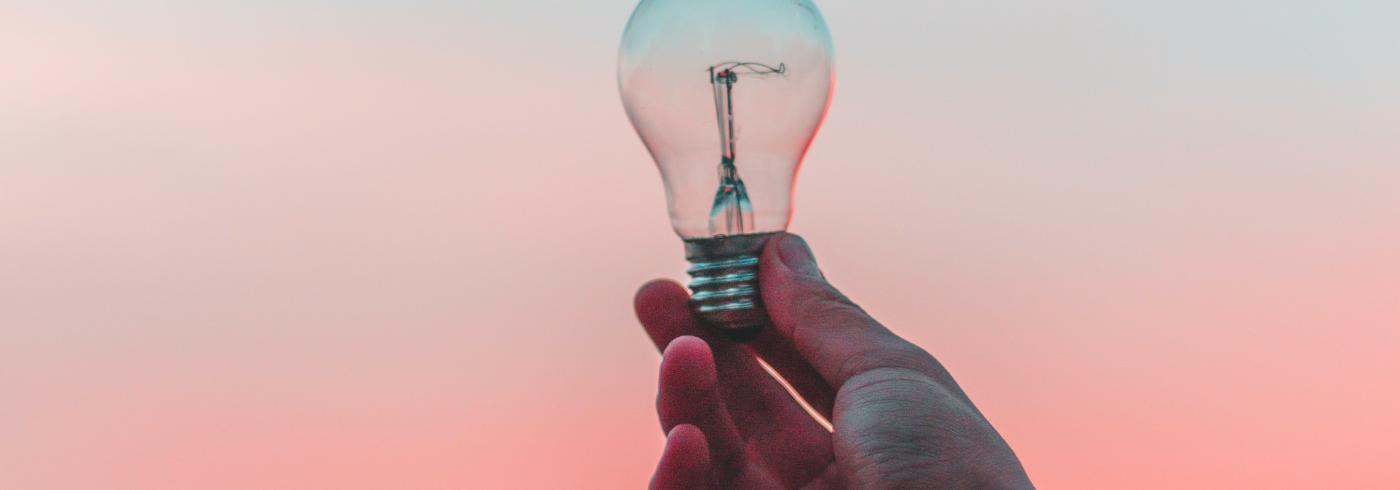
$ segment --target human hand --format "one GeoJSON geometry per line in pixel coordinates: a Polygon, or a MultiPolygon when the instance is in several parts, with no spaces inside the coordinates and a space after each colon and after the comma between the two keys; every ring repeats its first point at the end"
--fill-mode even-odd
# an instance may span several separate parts
{"type": "Polygon", "coordinates": [[[671,281],[654,281],[642,287],[634,300],[638,317],[655,344],[664,349],[656,410],[668,439],[651,484],[652,489],[851,488],[1029,488],[1033,487],[1014,453],[933,356],[886,329],[826,282],[802,238],[782,233],[767,242],[761,262],[760,285],[772,325],[750,344],[740,345],[712,333],[690,316],[685,288],[671,281]],[[829,430],[809,414],[759,363],[759,358],[775,369],[834,430],[829,430]]]}

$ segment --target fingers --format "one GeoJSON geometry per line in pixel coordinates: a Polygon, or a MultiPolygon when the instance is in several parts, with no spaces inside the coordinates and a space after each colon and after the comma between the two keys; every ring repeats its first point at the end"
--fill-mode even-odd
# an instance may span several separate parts
{"type": "Polygon", "coordinates": [[[705,342],[695,337],[683,336],[674,340],[665,350],[662,361],[657,410],[664,430],[669,434],[682,425],[692,425],[704,433],[711,458],[706,464],[725,474],[733,474],[743,467],[743,441],[736,427],[725,411],[718,385],[718,377],[712,352],[705,342]]]}
{"type": "Polygon", "coordinates": [[[703,334],[701,327],[693,317],[688,306],[689,295],[683,286],[668,280],[654,280],[646,284],[638,291],[634,300],[634,307],[640,322],[658,350],[664,349],[674,339],[683,335],[692,335],[699,336],[703,334]]]}
{"type": "MultiPolygon", "coordinates": [[[[877,322],[828,283],[819,269],[806,242],[796,235],[781,234],[768,241],[762,260],[760,282],[765,303],[777,334],[789,339],[796,354],[808,363],[830,386],[838,388],[855,375],[871,370],[889,368],[907,369],[928,375],[937,380],[947,379],[942,367],[923,350],[899,337],[877,322]]],[[[791,376],[801,378],[804,374],[783,372],[785,377],[791,376]]],[[[787,364],[796,364],[793,359],[778,361],[787,364]]],[[[811,379],[803,383],[815,384],[811,379]]]]}
{"type": "Polygon", "coordinates": [[[710,459],[708,443],[703,432],[695,426],[681,423],[670,430],[662,456],[650,485],[651,490],[690,490],[710,487],[710,459]]]}
{"type": "MultiPolygon", "coordinates": [[[[636,297],[636,313],[657,346],[667,346],[667,353],[663,359],[662,400],[658,410],[675,410],[662,415],[664,428],[669,430],[675,423],[695,424],[705,432],[713,454],[719,455],[728,443],[727,435],[712,433],[711,426],[727,432],[725,423],[703,424],[689,419],[707,416],[709,412],[681,413],[685,410],[696,410],[720,407],[728,423],[758,460],[781,465],[791,470],[778,476],[785,480],[800,481],[811,467],[825,467],[833,457],[830,432],[808,414],[744,347],[714,334],[692,317],[688,304],[688,295],[682,287],[670,281],[656,281],[645,285],[636,297]],[[678,393],[686,386],[715,386],[704,393],[718,392],[717,401],[704,403],[695,402],[696,396],[668,396],[667,387],[678,393]],[[695,361],[691,353],[695,345],[704,346],[709,344],[701,361],[695,361]],[[704,365],[706,369],[678,369],[685,364],[704,365]],[[668,403],[674,399],[691,399],[685,403],[668,403]]],[[[726,470],[728,462],[715,455],[711,464],[718,470],[726,470]]]]}
{"type": "Polygon", "coordinates": [[[698,323],[690,313],[687,294],[682,286],[670,281],[653,281],[642,288],[637,295],[636,306],[638,317],[658,348],[667,346],[676,338],[687,335],[702,338],[708,343],[718,366],[721,393],[736,427],[746,436],[769,433],[776,427],[791,431],[784,435],[802,437],[820,441],[829,440],[829,433],[811,418],[806,413],[777,381],[772,378],[743,347],[716,335],[698,323]]]}

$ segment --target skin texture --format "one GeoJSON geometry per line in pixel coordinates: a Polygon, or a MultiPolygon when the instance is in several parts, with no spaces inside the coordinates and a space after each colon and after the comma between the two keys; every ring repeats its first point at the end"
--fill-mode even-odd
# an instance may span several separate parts
{"type": "Polygon", "coordinates": [[[667,441],[651,484],[652,489],[1033,488],[1015,454],[934,357],[885,328],[825,281],[804,239],[786,233],[769,240],[763,253],[760,283],[773,325],[748,345],[735,344],[704,329],[689,313],[685,288],[671,281],[652,281],[641,288],[635,299],[636,314],[654,342],[662,351],[657,411],[667,441]],[[759,357],[775,369],[835,430],[830,432],[816,420],[758,363],[759,357]]]}

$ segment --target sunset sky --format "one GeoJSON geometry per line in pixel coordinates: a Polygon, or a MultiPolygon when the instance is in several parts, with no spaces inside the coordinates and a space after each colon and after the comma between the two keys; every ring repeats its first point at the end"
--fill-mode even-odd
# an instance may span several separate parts
{"type": "MultiPolygon", "coordinates": [[[[17,1],[0,4],[0,489],[633,488],[645,486],[664,441],[653,410],[658,357],[630,312],[634,289],[653,277],[684,278],[683,250],[668,221],[660,178],[617,100],[616,54],[632,1],[17,1]]],[[[1400,2],[1256,0],[1009,2],[819,0],[836,43],[838,83],[828,119],[801,171],[792,230],[807,237],[830,280],[882,322],[938,356],[1009,442],[1041,488],[1400,488],[1400,205],[1400,2]]]]}

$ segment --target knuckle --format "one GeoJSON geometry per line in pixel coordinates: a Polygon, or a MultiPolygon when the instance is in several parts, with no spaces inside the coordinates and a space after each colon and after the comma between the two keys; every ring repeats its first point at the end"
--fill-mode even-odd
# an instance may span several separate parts
{"type": "Polygon", "coordinates": [[[892,337],[875,343],[865,349],[861,349],[842,361],[838,371],[839,375],[849,383],[853,378],[873,372],[892,372],[905,371],[929,378],[942,368],[939,364],[928,352],[917,346],[896,337],[892,337]]]}

